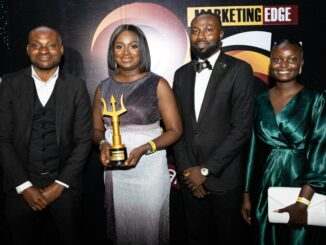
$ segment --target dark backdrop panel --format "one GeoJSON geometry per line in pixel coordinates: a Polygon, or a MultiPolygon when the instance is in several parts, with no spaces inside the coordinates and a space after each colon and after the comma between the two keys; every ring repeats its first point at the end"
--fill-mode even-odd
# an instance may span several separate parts
{"type": "MultiPolygon", "coordinates": [[[[0,21],[0,76],[6,73],[15,71],[29,64],[25,51],[28,31],[38,25],[48,25],[56,28],[62,33],[66,52],[66,64],[78,60],[78,65],[65,68],[69,71],[86,79],[92,96],[99,79],[104,79],[104,75],[93,74],[96,69],[90,51],[93,36],[96,29],[102,19],[115,9],[123,5],[136,2],[125,0],[106,1],[96,0],[60,0],[54,1],[32,0],[0,0],[0,8],[1,12],[0,21]]],[[[321,0],[301,1],[289,0],[281,3],[286,5],[294,4],[299,6],[299,25],[277,26],[228,26],[224,28],[226,37],[242,32],[260,30],[267,31],[273,33],[273,40],[285,36],[292,36],[303,42],[305,51],[305,63],[302,77],[305,82],[322,89],[326,89],[326,83],[321,75],[326,63],[324,59],[320,58],[321,54],[326,54],[326,49],[322,37],[326,19],[324,12],[326,6],[326,2],[321,0]]],[[[280,4],[279,0],[269,1],[246,1],[242,0],[232,1],[211,1],[203,0],[199,1],[191,0],[167,0],[163,1],[142,1],[142,3],[156,3],[168,9],[176,15],[187,30],[187,7],[206,6],[231,6],[254,5],[275,5],[280,4]]]]}

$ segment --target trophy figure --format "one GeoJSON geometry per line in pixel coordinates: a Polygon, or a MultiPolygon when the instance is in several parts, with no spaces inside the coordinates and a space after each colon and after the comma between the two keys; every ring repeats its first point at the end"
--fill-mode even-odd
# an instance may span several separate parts
{"type": "Polygon", "coordinates": [[[112,94],[110,102],[112,106],[112,111],[108,111],[107,109],[107,105],[104,99],[102,98],[101,98],[103,105],[103,116],[110,116],[111,118],[111,122],[113,130],[112,142],[113,142],[110,148],[110,167],[114,168],[122,166],[127,158],[127,151],[125,145],[121,143],[121,138],[119,126],[119,116],[125,112],[127,111],[123,103],[123,96],[122,94],[120,99],[121,109],[117,111],[116,108],[116,101],[113,95],[112,94]]]}

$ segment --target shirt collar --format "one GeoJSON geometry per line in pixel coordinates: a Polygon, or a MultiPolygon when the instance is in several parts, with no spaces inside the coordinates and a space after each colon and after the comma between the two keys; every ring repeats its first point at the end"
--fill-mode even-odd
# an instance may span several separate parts
{"type": "MultiPolygon", "coordinates": [[[[31,74],[33,78],[38,79],[36,80],[42,81],[36,72],[32,64],[31,68],[32,74],[31,74]]],[[[48,80],[49,82],[51,79],[55,79],[56,80],[58,78],[59,74],[59,66],[58,66],[55,72],[48,80]]]]}
{"type": "MultiPolygon", "coordinates": [[[[214,65],[219,56],[221,52],[221,50],[217,50],[219,51],[217,52],[211,56],[207,59],[212,66],[213,68],[214,66],[214,65]]],[[[205,60],[199,59],[197,60],[199,61],[203,61],[205,60]]]]}

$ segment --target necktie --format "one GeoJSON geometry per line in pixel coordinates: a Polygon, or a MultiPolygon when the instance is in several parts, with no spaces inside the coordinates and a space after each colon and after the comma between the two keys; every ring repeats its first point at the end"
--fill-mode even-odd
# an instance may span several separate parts
{"type": "Polygon", "coordinates": [[[212,70],[212,66],[208,60],[206,60],[202,62],[198,61],[194,63],[194,70],[199,73],[200,72],[204,69],[209,68],[207,69],[212,70]]]}

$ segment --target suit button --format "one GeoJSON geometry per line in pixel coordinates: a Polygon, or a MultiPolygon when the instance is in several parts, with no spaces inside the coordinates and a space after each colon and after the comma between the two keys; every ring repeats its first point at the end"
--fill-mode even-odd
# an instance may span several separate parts
{"type": "Polygon", "coordinates": [[[200,134],[200,133],[197,129],[195,132],[195,136],[199,136],[200,134]]]}

